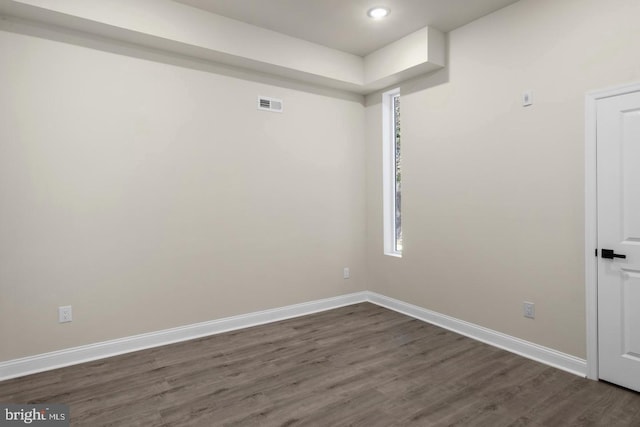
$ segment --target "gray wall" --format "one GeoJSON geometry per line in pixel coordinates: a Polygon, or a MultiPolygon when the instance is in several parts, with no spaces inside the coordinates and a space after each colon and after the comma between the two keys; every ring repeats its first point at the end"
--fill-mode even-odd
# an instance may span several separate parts
{"type": "Polygon", "coordinates": [[[364,163],[364,110],[361,102],[249,81],[14,33],[0,32],[0,50],[3,54],[0,139],[0,343],[0,361],[80,345],[364,290],[365,186],[364,163]],[[257,95],[283,98],[286,111],[281,114],[256,111],[257,95]],[[73,305],[74,322],[62,325],[57,324],[57,306],[73,305]],[[343,267],[351,267],[352,279],[342,279],[343,267]]]}
{"type": "Polygon", "coordinates": [[[403,209],[404,255],[402,260],[384,256],[382,239],[380,126],[381,110],[379,93],[367,97],[368,246],[367,256],[370,290],[580,357],[585,357],[584,212],[584,98],[587,91],[640,80],[640,58],[638,54],[640,3],[636,0],[524,0],[449,33],[449,68],[430,76],[402,85],[403,209]],[[535,301],[537,318],[532,321],[522,317],[522,301],[535,301]],[[520,103],[521,92],[530,89],[534,91],[534,106],[523,108],[520,103]]]}

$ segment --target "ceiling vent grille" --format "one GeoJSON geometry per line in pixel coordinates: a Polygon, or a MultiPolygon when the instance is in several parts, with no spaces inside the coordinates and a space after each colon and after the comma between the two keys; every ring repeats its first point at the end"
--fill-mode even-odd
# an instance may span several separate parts
{"type": "Polygon", "coordinates": [[[274,112],[283,112],[283,101],[279,99],[259,96],[258,99],[258,104],[257,109],[274,112]]]}

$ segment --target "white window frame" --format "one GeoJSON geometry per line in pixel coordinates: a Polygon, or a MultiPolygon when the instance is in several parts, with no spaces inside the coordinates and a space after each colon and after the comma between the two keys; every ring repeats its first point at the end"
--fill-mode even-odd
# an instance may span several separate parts
{"type": "Polygon", "coordinates": [[[382,134],[383,150],[382,154],[383,166],[382,170],[383,180],[383,202],[384,254],[396,257],[402,257],[402,252],[396,249],[395,213],[395,194],[396,190],[395,179],[395,139],[394,118],[393,97],[400,95],[400,88],[398,88],[382,93],[382,134]]]}

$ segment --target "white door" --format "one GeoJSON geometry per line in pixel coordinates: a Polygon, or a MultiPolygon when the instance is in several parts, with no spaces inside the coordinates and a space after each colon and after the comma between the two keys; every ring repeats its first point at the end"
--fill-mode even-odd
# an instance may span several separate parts
{"type": "Polygon", "coordinates": [[[599,374],[600,378],[640,392],[640,91],[628,94],[601,99],[597,102],[597,193],[598,213],[598,336],[599,374]]]}

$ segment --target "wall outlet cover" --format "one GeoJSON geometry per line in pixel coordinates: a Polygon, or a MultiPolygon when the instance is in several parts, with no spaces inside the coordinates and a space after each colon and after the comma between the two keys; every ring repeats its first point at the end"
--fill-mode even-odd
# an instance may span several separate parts
{"type": "Polygon", "coordinates": [[[73,321],[72,316],[72,306],[61,306],[58,308],[59,322],[60,323],[65,323],[73,321]]]}
{"type": "Polygon", "coordinates": [[[524,317],[534,319],[535,317],[535,305],[534,303],[525,301],[523,304],[523,313],[524,317]]]}

